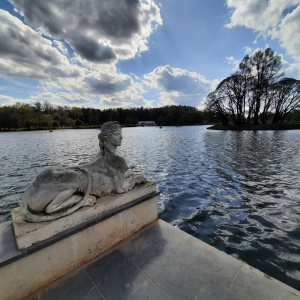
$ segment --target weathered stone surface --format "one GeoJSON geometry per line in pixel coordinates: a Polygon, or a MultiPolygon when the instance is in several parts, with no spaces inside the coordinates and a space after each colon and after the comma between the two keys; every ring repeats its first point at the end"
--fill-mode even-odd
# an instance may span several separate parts
{"type": "Polygon", "coordinates": [[[72,236],[71,238],[74,249],[75,256],[74,258],[76,267],[80,266],[106,251],[115,245],[124,240],[123,219],[123,213],[119,213],[101,222],[101,226],[93,226],[86,229],[80,233],[72,236]]]}
{"type": "Polygon", "coordinates": [[[148,201],[142,203],[135,206],[131,209],[123,212],[123,218],[124,234],[125,236],[129,236],[138,231],[143,227],[148,224],[154,222],[157,218],[158,212],[156,198],[153,198],[148,201]],[[139,216],[138,218],[135,216],[139,216]]]}
{"type": "Polygon", "coordinates": [[[49,247],[43,249],[31,255],[26,256],[19,260],[2,267],[0,270],[0,289],[1,299],[8,300],[17,299],[21,299],[37,290],[38,288],[46,286],[58,278],[74,270],[75,269],[74,260],[74,251],[70,239],[65,239],[49,247]]]}
{"type": "MultiPolygon", "coordinates": [[[[72,214],[56,220],[46,222],[34,223],[26,222],[23,216],[17,208],[12,211],[12,217],[15,235],[19,249],[24,249],[71,229],[80,224],[89,222],[99,217],[104,217],[140,198],[156,192],[156,184],[153,182],[148,182],[138,186],[127,193],[114,195],[109,195],[99,199],[95,205],[91,207],[84,207],[72,214]]],[[[157,210],[154,212],[147,212],[147,214],[151,214],[151,221],[155,215],[157,219],[157,210]]],[[[144,215],[141,217],[145,217],[145,212],[140,212],[144,215]]]]}

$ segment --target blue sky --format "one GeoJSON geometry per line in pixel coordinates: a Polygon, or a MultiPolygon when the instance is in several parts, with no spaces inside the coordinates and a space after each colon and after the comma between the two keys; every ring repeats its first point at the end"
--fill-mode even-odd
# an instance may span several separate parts
{"type": "Polygon", "coordinates": [[[34,0],[1,0],[0,7],[0,106],[13,104],[17,102],[33,104],[37,101],[47,101],[55,105],[79,106],[100,108],[133,107],[156,107],[168,105],[190,105],[203,109],[206,95],[213,90],[221,80],[236,71],[239,61],[247,54],[251,54],[258,49],[270,47],[282,57],[283,69],[287,77],[300,78],[300,0],[184,0],[63,0],[40,1],[34,0]]]}

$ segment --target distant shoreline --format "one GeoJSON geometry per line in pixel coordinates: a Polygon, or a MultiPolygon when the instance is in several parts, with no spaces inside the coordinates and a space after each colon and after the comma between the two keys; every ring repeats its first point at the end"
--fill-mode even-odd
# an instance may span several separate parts
{"type": "Polygon", "coordinates": [[[52,128],[48,128],[34,129],[36,128],[28,129],[23,128],[11,129],[0,129],[0,132],[26,132],[43,131],[48,131],[50,132],[59,130],[76,129],[100,129],[101,126],[100,125],[97,127],[86,126],[76,127],[62,127],[52,128]]]}
{"type": "MultiPolygon", "coordinates": [[[[255,131],[260,130],[300,130],[300,123],[291,124],[286,123],[282,124],[271,124],[249,125],[228,125],[216,124],[206,128],[212,130],[229,130],[234,131],[251,130],[255,131]]],[[[91,126],[69,127],[46,128],[36,129],[34,128],[29,130],[24,128],[13,129],[7,130],[0,129],[0,132],[26,132],[43,131],[47,131],[51,132],[59,130],[76,129],[100,129],[101,125],[91,126]]],[[[154,126],[148,126],[151,127],[176,127],[191,126],[200,125],[199,123],[194,125],[184,125],[178,126],[174,125],[154,126]]],[[[138,127],[135,125],[128,126],[122,125],[123,128],[130,127],[138,127]]],[[[209,125],[207,124],[200,124],[203,125],[209,125]]]]}
{"type": "Polygon", "coordinates": [[[261,130],[300,130],[300,124],[270,124],[250,125],[228,125],[216,124],[212,126],[207,128],[207,129],[214,130],[230,130],[234,131],[249,130],[254,130],[252,131],[261,130]]]}
{"type": "MultiPolygon", "coordinates": [[[[69,127],[65,127],[45,128],[35,129],[37,128],[25,129],[27,128],[7,129],[0,129],[0,132],[26,132],[43,131],[47,131],[51,132],[59,130],[72,129],[76,129],[74,130],[81,129],[99,129],[100,131],[101,125],[96,125],[94,126],[89,126],[69,127]]],[[[194,124],[190,125],[163,125],[147,126],[127,125],[121,125],[123,129],[124,128],[154,128],[171,127],[175,127],[194,126],[203,126],[212,125],[210,124],[194,124]]]]}

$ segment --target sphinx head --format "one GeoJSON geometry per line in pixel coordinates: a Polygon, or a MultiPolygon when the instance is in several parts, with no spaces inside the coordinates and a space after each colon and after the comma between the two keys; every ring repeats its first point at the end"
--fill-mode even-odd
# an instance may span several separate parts
{"type": "Polygon", "coordinates": [[[106,152],[115,152],[117,147],[121,145],[122,137],[122,129],[120,125],[117,121],[109,121],[111,122],[107,122],[102,125],[100,134],[98,135],[100,150],[102,155],[105,155],[106,152]]]}

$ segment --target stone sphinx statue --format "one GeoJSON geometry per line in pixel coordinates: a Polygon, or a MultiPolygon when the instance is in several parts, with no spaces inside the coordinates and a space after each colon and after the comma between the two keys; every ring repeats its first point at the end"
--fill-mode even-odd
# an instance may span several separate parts
{"type": "Polygon", "coordinates": [[[70,214],[84,206],[90,206],[96,204],[96,199],[112,193],[124,193],[132,189],[137,185],[147,181],[143,176],[129,171],[125,159],[116,154],[117,147],[121,145],[122,138],[121,127],[117,121],[104,123],[98,136],[99,141],[100,151],[98,155],[88,163],[66,168],[60,167],[48,167],[35,177],[26,189],[20,202],[20,211],[26,221],[33,222],[38,222],[54,220],[70,214]]]}

